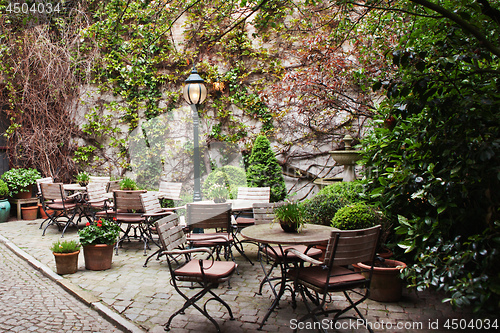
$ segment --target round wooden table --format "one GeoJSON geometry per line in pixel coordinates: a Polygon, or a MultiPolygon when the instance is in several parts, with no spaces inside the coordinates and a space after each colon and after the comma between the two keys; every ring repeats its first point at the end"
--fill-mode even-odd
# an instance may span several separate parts
{"type": "MultiPolygon", "coordinates": [[[[241,234],[245,239],[269,246],[269,244],[273,244],[278,245],[278,250],[284,256],[283,245],[304,245],[309,246],[325,244],[329,241],[332,232],[339,229],[327,226],[311,224],[305,224],[301,229],[299,233],[288,233],[284,231],[278,223],[273,223],[269,224],[263,224],[250,226],[242,229],[241,234]]],[[[272,312],[277,307],[282,296],[287,288],[294,294],[293,287],[287,285],[287,278],[288,264],[285,258],[285,262],[278,262],[281,269],[281,282],[278,283],[280,287],[277,293],[269,277],[270,273],[266,272],[264,263],[261,259],[261,265],[265,275],[265,280],[270,286],[275,298],[271,306],[261,322],[259,329],[261,329],[272,312]]]]}

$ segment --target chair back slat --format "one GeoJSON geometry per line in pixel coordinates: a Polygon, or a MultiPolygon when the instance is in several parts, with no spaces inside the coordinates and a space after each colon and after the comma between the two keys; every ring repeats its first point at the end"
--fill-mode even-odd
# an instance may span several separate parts
{"type": "Polygon", "coordinates": [[[106,192],[113,192],[115,190],[119,190],[120,188],[120,181],[118,180],[114,180],[112,181],[108,181],[106,185],[106,192]]]}
{"type": "Polygon", "coordinates": [[[179,219],[177,214],[172,214],[162,218],[155,222],[156,228],[162,248],[168,251],[178,248],[186,243],[186,239],[185,234],[182,228],[179,224],[179,219]]]}
{"type": "Polygon", "coordinates": [[[255,202],[263,202],[268,203],[270,200],[270,187],[240,187],[238,188],[237,199],[240,200],[249,200],[255,202]]]}
{"type": "Polygon", "coordinates": [[[191,228],[203,228],[207,229],[214,228],[220,228],[229,229],[231,226],[231,203],[213,204],[197,204],[189,203],[186,207],[186,223],[191,228]]]}
{"type": "Polygon", "coordinates": [[[104,199],[104,195],[106,194],[106,189],[100,184],[95,184],[97,183],[90,184],[90,182],[87,186],[87,191],[88,199],[91,200],[99,200],[104,199]]]}
{"type": "Polygon", "coordinates": [[[63,184],[61,183],[40,183],[40,187],[43,201],[47,201],[62,200],[66,198],[65,193],[63,189],[63,184]]]}
{"type": "Polygon", "coordinates": [[[43,183],[53,183],[53,178],[51,177],[44,177],[46,178],[41,178],[36,180],[37,187],[38,191],[38,193],[41,193],[41,189],[40,184],[43,183]]]}
{"type": "Polygon", "coordinates": [[[159,188],[159,195],[166,199],[177,200],[181,200],[180,196],[182,188],[182,183],[160,181],[159,188]]]}
{"type": "Polygon", "coordinates": [[[266,202],[268,203],[254,203],[253,206],[253,215],[255,223],[256,224],[267,224],[272,223],[275,217],[274,209],[279,206],[283,204],[283,202],[275,203],[270,203],[266,202]]]}
{"type": "Polygon", "coordinates": [[[144,190],[113,190],[114,204],[115,210],[125,210],[139,212],[144,212],[144,210],[141,199],[140,194],[147,192],[144,190]]]}
{"type": "Polygon", "coordinates": [[[162,211],[162,208],[159,200],[157,196],[154,192],[147,192],[139,194],[142,202],[142,205],[146,214],[152,214],[157,213],[162,211]]]}
{"type": "Polygon", "coordinates": [[[103,176],[105,177],[94,176],[90,176],[89,179],[89,184],[99,184],[105,188],[106,188],[107,183],[110,181],[110,177],[108,176],[109,177],[103,176]]]}
{"type": "Polygon", "coordinates": [[[359,262],[369,261],[373,259],[374,257],[378,241],[381,227],[377,226],[365,229],[338,231],[332,231],[330,240],[327,246],[324,262],[328,265],[332,263],[333,258],[333,264],[340,266],[355,264],[359,262]]]}

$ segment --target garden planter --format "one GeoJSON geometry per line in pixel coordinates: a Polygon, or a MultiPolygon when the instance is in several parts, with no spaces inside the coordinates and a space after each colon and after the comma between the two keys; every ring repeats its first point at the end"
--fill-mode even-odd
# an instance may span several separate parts
{"type": "Polygon", "coordinates": [[[10,214],[10,210],[11,206],[8,200],[6,199],[0,199],[0,223],[8,221],[10,214]]]}
{"type": "Polygon", "coordinates": [[[85,268],[89,270],[94,270],[94,271],[110,269],[112,264],[112,260],[114,245],[100,244],[93,245],[89,245],[83,246],[84,255],[85,263],[85,268]]]}
{"type": "Polygon", "coordinates": [[[298,233],[299,227],[300,227],[297,223],[291,222],[285,222],[280,220],[280,225],[284,232],[291,233],[298,233]]]}
{"type": "Polygon", "coordinates": [[[67,274],[72,274],[77,272],[78,268],[78,256],[80,251],[69,253],[53,253],[55,258],[56,266],[56,273],[60,275],[67,274]]]}
{"type": "Polygon", "coordinates": [[[28,199],[32,197],[33,184],[29,186],[25,187],[22,192],[20,190],[18,193],[14,194],[14,198],[21,199],[28,199]],[[25,192],[26,191],[28,192],[25,192]]]}
{"type": "MultiPolygon", "coordinates": [[[[370,288],[370,293],[369,298],[376,301],[383,302],[395,302],[400,300],[402,293],[403,282],[400,277],[401,270],[405,268],[406,264],[400,261],[385,259],[384,263],[386,267],[379,267],[375,266],[373,272],[370,288]]],[[[370,266],[363,263],[358,263],[359,268],[364,269],[369,269],[370,266]]],[[[362,274],[368,274],[367,272],[362,274]]]]}
{"type": "MultiPolygon", "coordinates": [[[[48,217],[46,213],[43,209],[43,205],[42,204],[38,204],[39,209],[41,218],[43,219],[47,219],[48,217]]],[[[54,211],[52,210],[48,210],[48,213],[52,215],[54,211]]]]}
{"type": "Polygon", "coordinates": [[[22,215],[22,219],[25,220],[33,220],[37,219],[38,211],[38,206],[28,206],[26,207],[21,207],[22,215]]]}

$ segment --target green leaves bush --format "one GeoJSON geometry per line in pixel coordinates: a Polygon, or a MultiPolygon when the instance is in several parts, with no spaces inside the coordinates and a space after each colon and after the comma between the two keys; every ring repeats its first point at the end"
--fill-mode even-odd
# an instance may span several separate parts
{"type": "Polygon", "coordinates": [[[202,193],[205,198],[213,198],[212,194],[215,190],[214,187],[224,186],[229,194],[229,199],[235,199],[237,196],[238,187],[243,187],[247,186],[246,175],[244,169],[234,166],[228,165],[214,170],[208,175],[203,185],[202,193]]]}
{"type": "Polygon", "coordinates": [[[350,230],[361,229],[371,227],[376,225],[382,222],[382,218],[381,214],[374,209],[368,205],[363,203],[355,203],[341,208],[337,211],[331,221],[331,226],[337,228],[341,230],[350,230]]]}

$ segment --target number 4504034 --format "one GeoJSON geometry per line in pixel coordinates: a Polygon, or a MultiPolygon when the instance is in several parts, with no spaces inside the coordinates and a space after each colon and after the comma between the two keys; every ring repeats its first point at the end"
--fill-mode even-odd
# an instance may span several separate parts
{"type": "Polygon", "coordinates": [[[5,10],[9,13],[22,14],[36,14],[43,13],[47,14],[54,13],[59,13],[61,9],[60,8],[60,3],[42,2],[34,2],[33,4],[29,4],[25,2],[21,3],[16,3],[10,2],[5,10]]]}

